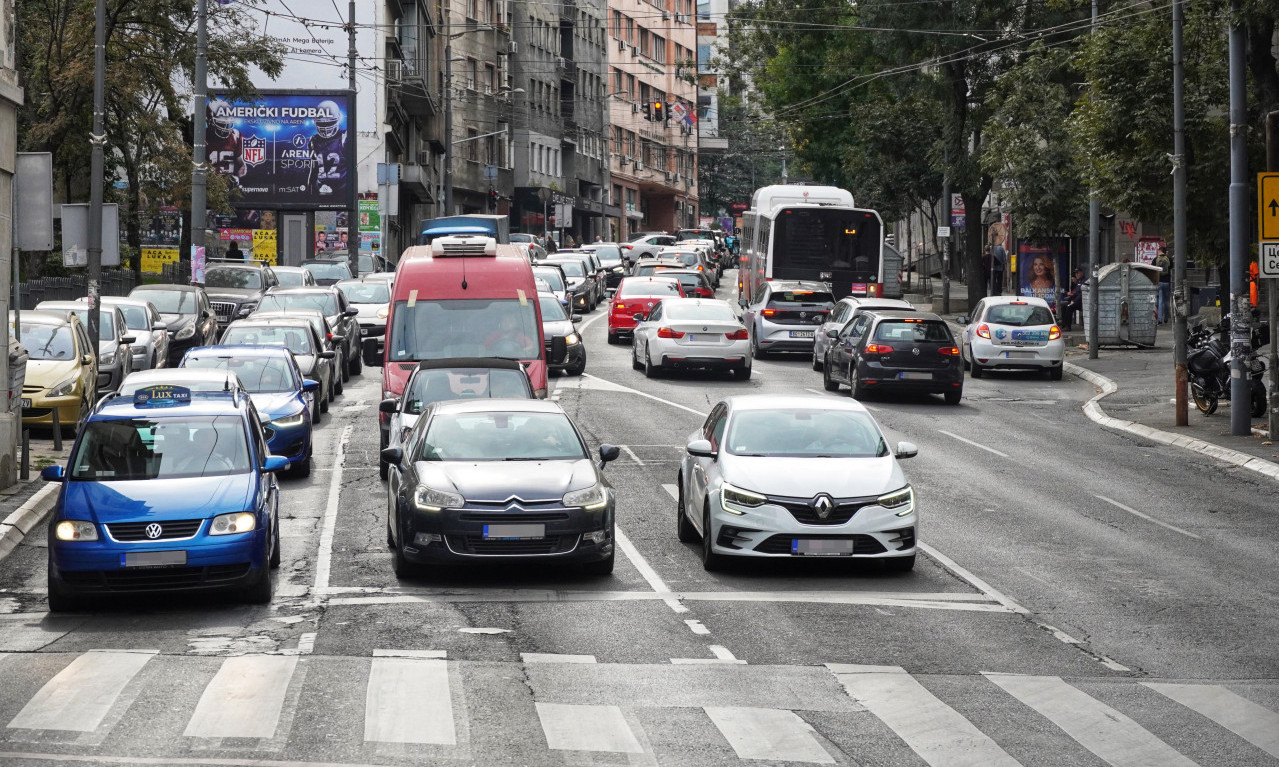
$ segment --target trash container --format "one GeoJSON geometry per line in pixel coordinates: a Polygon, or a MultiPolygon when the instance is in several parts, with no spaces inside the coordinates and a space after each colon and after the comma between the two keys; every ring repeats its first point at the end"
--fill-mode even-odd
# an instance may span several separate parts
{"type": "MultiPolygon", "coordinates": [[[[1135,263],[1120,263],[1103,266],[1098,272],[1098,327],[1097,337],[1099,345],[1132,345],[1144,347],[1154,346],[1156,341],[1159,267],[1135,263]]],[[[1094,336],[1094,329],[1091,325],[1091,292],[1088,285],[1084,286],[1084,314],[1086,338],[1090,344],[1094,336]]]]}
{"type": "Polygon", "coordinates": [[[25,348],[15,339],[10,335],[9,347],[8,366],[9,375],[7,408],[9,412],[21,415],[21,396],[25,380],[26,367],[29,355],[25,348]]]}
{"type": "Polygon", "coordinates": [[[882,248],[883,262],[884,284],[882,290],[883,297],[890,298],[901,298],[903,294],[901,275],[903,260],[902,256],[893,246],[886,244],[882,248]]]}

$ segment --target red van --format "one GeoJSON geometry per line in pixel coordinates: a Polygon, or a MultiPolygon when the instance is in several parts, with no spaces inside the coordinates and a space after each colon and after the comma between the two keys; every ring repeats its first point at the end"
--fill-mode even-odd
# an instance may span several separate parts
{"type": "MultiPolygon", "coordinates": [[[[417,364],[423,360],[464,357],[493,357],[519,360],[525,368],[537,397],[547,396],[547,372],[544,341],[536,283],[528,257],[518,245],[498,245],[493,237],[470,235],[437,238],[430,244],[410,247],[402,254],[394,279],[382,362],[383,370],[382,399],[399,397],[417,364]]],[[[387,414],[379,414],[383,448],[387,443],[387,414]]]]}

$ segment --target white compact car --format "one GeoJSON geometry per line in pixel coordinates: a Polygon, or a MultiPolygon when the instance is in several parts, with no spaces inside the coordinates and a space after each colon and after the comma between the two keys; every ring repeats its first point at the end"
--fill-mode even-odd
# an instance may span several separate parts
{"type": "Polygon", "coordinates": [[[633,366],[651,377],[662,371],[697,368],[733,371],[737,378],[746,379],[752,374],[748,332],[726,301],[702,298],[666,298],[655,305],[646,316],[638,313],[634,316],[638,324],[633,333],[633,366]]]}
{"type": "Polygon", "coordinates": [[[1034,297],[994,296],[980,300],[963,330],[962,351],[965,367],[970,367],[972,378],[981,378],[986,371],[993,369],[1033,369],[1046,371],[1052,380],[1061,380],[1063,371],[1064,342],[1049,305],[1043,299],[1034,297]]]}
{"type": "Polygon", "coordinates": [[[680,542],[701,542],[701,560],[706,570],[720,569],[729,557],[829,557],[880,560],[890,570],[905,571],[914,567],[919,524],[914,491],[896,462],[916,455],[918,449],[909,442],[898,443],[896,453],[890,451],[876,422],[861,404],[853,400],[805,396],[748,395],[728,398],[716,405],[701,428],[690,436],[678,473],[677,532],[680,542]]]}

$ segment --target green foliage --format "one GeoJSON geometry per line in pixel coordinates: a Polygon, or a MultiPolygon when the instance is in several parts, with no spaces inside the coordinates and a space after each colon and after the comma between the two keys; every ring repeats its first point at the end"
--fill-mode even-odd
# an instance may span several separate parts
{"type": "Polygon", "coordinates": [[[756,187],[779,182],[781,174],[780,150],[785,144],[786,138],[774,121],[762,117],[743,103],[741,99],[721,91],[718,102],[719,108],[718,122],[719,136],[727,140],[728,148],[723,152],[702,152],[699,157],[699,191],[701,207],[704,211],[717,213],[733,202],[749,202],[756,187]]]}

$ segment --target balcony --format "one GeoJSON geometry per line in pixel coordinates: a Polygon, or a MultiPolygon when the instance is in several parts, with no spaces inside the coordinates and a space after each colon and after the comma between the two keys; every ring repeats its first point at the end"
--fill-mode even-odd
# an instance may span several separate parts
{"type": "Polygon", "coordinates": [[[416,164],[405,163],[401,167],[400,186],[402,191],[406,191],[412,194],[421,202],[429,202],[433,200],[436,181],[429,167],[416,164]]]}
{"type": "Polygon", "coordinates": [[[387,77],[392,88],[392,92],[409,115],[419,117],[430,117],[440,114],[439,104],[434,96],[428,89],[424,69],[416,66],[411,61],[403,59],[387,59],[387,77]]]}

